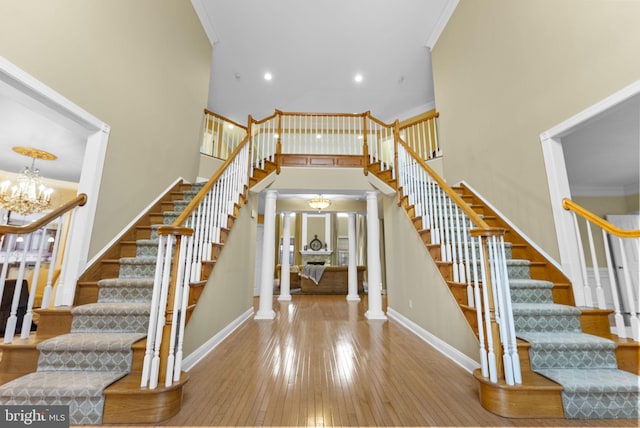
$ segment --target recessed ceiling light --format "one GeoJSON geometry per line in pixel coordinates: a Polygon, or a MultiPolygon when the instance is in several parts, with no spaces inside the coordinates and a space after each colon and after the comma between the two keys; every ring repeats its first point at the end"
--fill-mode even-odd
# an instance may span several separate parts
{"type": "Polygon", "coordinates": [[[362,82],[363,78],[362,74],[359,73],[354,76],[354,78],[355,82],[359,83],[362,82]]]}
{"type": "Polygon", "coordinates": [[[229,129],[233,129],[234,127],[234,125],[232,124],[227,124],[227,128],[229,129]]]}
{"type": "Polygon", "coordinates": [[[264,75],[264,79],[268,81],[272,80],[272,74],[270,72],[266,72],[264,75]]]}
{"type": "Polygon", "coordinates": [[[322,135],[318,133],[317,135],[316,133],[316,139],[321,139],[322,137],[322,135]]]}

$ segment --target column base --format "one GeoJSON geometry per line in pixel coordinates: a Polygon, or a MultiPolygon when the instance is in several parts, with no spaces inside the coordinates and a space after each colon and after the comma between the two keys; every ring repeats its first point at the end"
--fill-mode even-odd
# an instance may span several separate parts
{"type": "Polygon", "coordinates": [[[254,320],[270,320],[274,319],[276,315],[275,311],[271,310],[272,311],[266,311],[264,312],[258,311],[254,317],[254,320]]]}
{"type": "Polygon", "coordinates": [[[291,301],[292,299],[291,295],[289,294],[281,294],[278,298],[277,300],[280,301],[291,301]]]}
{"type": "Polygon", "coordinates": [[[361,300],[360,296],[356,294],[357,295],[347,295],[346,300],[349,301],[359,301],[361,300]]]}
{"type": "Polygon", "coordinates": [[[382,312],[376,312],[368,311],[364,314],[367,319],[372,320],[387,320],[387,316],[382,312]]]}

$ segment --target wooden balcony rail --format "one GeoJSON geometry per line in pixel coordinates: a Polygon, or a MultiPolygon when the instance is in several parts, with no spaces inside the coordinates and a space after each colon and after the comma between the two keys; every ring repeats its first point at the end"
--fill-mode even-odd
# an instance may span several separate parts
{"type": "Polygon", "coordinates": [[[408,122],[387,124],[372,116],[370,112],[358,113],[311,113],[274,111],[272,115],[259,120],[253,119],[250,115],[246,128],[228,119],[205,110],[202,152],[225,160],[237,145],[239,135],[249,135],[252,141],[251,165],[264,170],[265,162],[275,163],[278,174],[284,157],[300,155],[320,157],[325,156],[358,156],[363,159],[358,164],[363,167],[366,175],[368,164],[379,162],[383,171],[389,169],[394,173],[396,131],[424,161],[440,155],[437,133],[436,118],[440,115],[433,110],[408,122]],[[230,127],[236,131],[229,131],[230,127]]]}
{"type": "Polygon", "coordinates": [[[204,111],[202,129],[202,140],[200,149],[200,153],[221,159],[228,159],[235,148],[246,138],[247,132],[247,127],[230,120],[206,109],[204,111]]]}
{"type": "Polygon", "coordinates": [[[32,323],[34,307],[48,308],[51,302],[53,288],[60,273],[58,266],[63,266],[64,251],[59,255],[60,243],[66,239],[63,225],[69,223],[66,219],[71,217],[74,209],[86,205],[87,194],[79,194],[75,198],[28,224],[20,226],[10,225],[0,225],[0,301],[5,292],[12,293],[10,314],[4,329],[4,343],[12,343],[17,329],[21,325],[20,338],[28,339],[32,323]],[[9,268],[11,264],[17,265],[17,274],[15,278],[9,278],[9,268]],[[18,309],[23,305],[26,298],[26,311],[18,309]],[[27,262],[30,266],[27,270],[27,262]]]}
{"type": "Polygon", "coordinates": [[[432,110],[412,120],[401,123],[399,127],[400,132],[400,136],[419,156],[422,160],[429,160],[441,156],[441,152],[438,140],[437,127],[437,120],[439,113],[434,110],[432,110]]]}
{"type": "Polygon", "coordinates": [[[640,216],[636,217],[638,229],[624,230],[597,216],[569,199],[565,198],[562,203],[563,207],[572,213],[576,241],[579,251],[582,278],[575,282],[582,283],[587,307],[597,307],[601,309],[613,309],[615,332],[621,339],[629,337],[636,341],[640,341],[640,299],[638,269],[638,261],[640,253],[640,216]],[[593,227],[600,230],[600,234],[593,234],[593,227]],[[592,284],[595,284],[595,300],[592,284]]]}

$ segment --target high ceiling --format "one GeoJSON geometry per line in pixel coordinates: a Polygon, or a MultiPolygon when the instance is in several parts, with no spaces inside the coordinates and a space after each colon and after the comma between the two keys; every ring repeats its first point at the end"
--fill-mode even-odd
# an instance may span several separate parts
{"type": "MultiPolygon", "coordinates": [[[[213,60],[209,109],[245,124],[248,113],[259,119],[273,113],[275,108],[287,111],[336,112],[361,112],[370,110],[374,116],[386,121],[423,112],[434,105],[429,47],[433,46],[458,2],[451,0],[329,0],[318,2],[302,0],[191,0],[213,45],[213,60]],[[272,81],[264,81],[263,74],[268,71],[273,75],[272,81]],[[355,83],[355,73],[362,73],[363,82],[355,83]]],[[[571,188],[588,195],[596,186],[599,194],[637,193],[640,138],[640,103],[637,96],[570,135],[562,138],[571,188]]],[[[12,146],[31,146],[50,151],[60,158],[55,162],[40,161],[36,164],[45,177],[77,182],[84,154],[86,130],[40,106],[38,100],[15,89],[15,84],[0,74],[0,170],[17,172],[31,160],[10,151],[12,146]]]]}
{"type": "Polygon", "coordinates": [[[318,2],[303,0],[192,0],[193,4],[213,45],[213,61],[209,100],[209,109],[244,124],[249,114],[258,119],[271,115],[275,109],[296,112],[363,112],[369,110],[381,120],[391,120],[426,111],[434,106],[430,51],[458,1],[448,0],[325,0],[318,2]],[[363,77],[361,83],[353,80],[358,73],[363,77]],[[265,80],[264,73],[271,73],[272,80],[265,80]]]}

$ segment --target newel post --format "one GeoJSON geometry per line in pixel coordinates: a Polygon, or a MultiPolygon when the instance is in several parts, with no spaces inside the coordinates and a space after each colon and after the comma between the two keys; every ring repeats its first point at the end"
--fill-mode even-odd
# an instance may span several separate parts
{"type": "MultiPolygon", "coordinates": [[[[252,115],[248,115],[247,134],[249,148],[248,149],[248,178],[250,179],[253,175],[252,163],[253,153],[253,145],[252,124],[253,120],[252,115]]],[[[247,183],[250,183],[249,179],[247,183]]]]}
{"type": "Polygon", "coordinates": [[[277,136],[276,153],[275,157],[276,163],[276,174],[280,174],[281,168],[282,144],[281,146],[282,130],[282,112],[276,109],[277,119],[277,136]]]}
{"type": "MultiPolygon", "coordinates": [[[[398,158],[400,133],[399,126],[399,121],[396,119],[394,123],[394,167],[396,178],[400,177],[399,176],[399,163],[398,158]]],[[[396,192],[399,207],[401,204],[401,200],[402,196],[400,191],[396,192]]],[[[399,180],[396,182],[399,183],[399,180]]]]}
{"type": "Polygon", "coordinates": [[[367,176],[368,174],[369,152],[368,150],[367,127],[367,120],[371,112],[366,112],[363,116],[363,165],[364,175],[367,176]]]}

